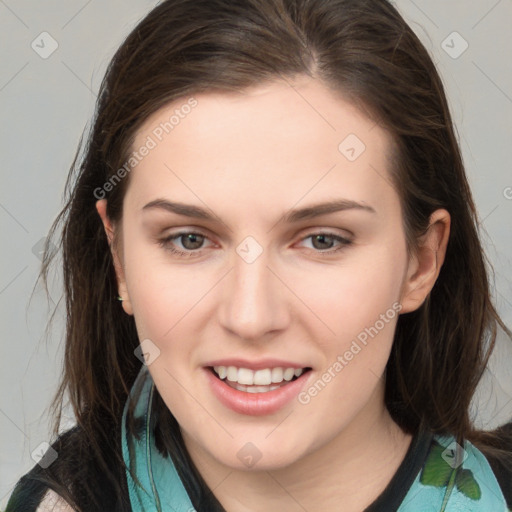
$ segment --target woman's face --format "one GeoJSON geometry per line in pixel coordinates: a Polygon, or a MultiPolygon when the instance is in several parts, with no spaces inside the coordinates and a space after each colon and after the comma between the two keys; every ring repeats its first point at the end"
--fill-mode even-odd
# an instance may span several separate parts
{"type": "Polygon", "coordinates": [[[120,292],[126,312],[134,314],[139,335],[148,356],[149,370],[163,399],[179,423],[188,447],[230,467],[249,468],[249,459],[257,461],[257,468],[283,468],[333,441],[338,435],[382,417],[384,373],[399,312],[414,309],[407,296],[409,279],[414,269],[407,256],[399,198],[391,184],[387,156],[391,150],[389,134],[339,97],[335,97],[318,81],[304,77],[293,86],[281,81],[239,94],[198,94],[156,112],[139,131],[132,149],[139,152],[123,205],[120,292]],[[309,369],[296,380],[266,394],[267,386],[254,393],[235,390],[212,374],[211,366],[231,366],[227,377],[270,382],[287,376],[275,368],[309,369]],[[334,209],[319,206],[336,202],[334,209]]]}

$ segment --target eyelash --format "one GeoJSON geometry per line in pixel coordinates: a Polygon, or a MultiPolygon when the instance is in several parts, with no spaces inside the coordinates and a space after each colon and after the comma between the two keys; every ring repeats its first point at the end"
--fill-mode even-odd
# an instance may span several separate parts
{"type": "MultiPolygon", "coordinates": [[[[173,254],[183,257],[193,257],[199,255],[202,251],[201,249],[184,251],[177,249],[171,245],[172,241],[186,235],[197,235],[207,239],[207,237],[201,233],[190,231],[184,231],[169,236],[163,239],[158,242],[159,246],[173,254]]],[[[348,239],[332,233],[326,232],[320,232],[316,233],[312,233],[300,240],[303,241],[309,238],[320,235],[328,237],[338,241],[341,245],[335,249],[330,249],[322,251],[313,249],[314,252],[323,255],[331,255],[340,251],[352,244],[352,241],[348,239]]]]}

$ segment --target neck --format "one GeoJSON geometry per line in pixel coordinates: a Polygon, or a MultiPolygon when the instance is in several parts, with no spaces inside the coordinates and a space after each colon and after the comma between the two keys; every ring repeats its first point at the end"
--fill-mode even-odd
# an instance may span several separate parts
{"type": "Polygon", "coordinates": [[[328,442],[288,466],[264,471],[243,471],[225,466],[209,455],[183,432],[184,441],[192,459],[207,484],[227,512],[248,512],[263,511],[270,512],[316,510],[338,512],[342,503],[344,512],[359,512],[372,503],[384,490],[403,460],[411,442],[412,436],[403,432],[392,419],[384,405],[383,389],[379,388],[372,399],[380,408],[368,404],[353,421],[328,442]]]}

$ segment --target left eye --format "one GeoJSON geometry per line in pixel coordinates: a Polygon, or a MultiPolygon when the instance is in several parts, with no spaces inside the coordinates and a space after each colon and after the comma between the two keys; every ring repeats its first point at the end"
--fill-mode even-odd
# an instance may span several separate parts
{"type": "MultiPolygon", "coordinates": [[[[312,238],[313,249],[321,249],[316,252],[327,253],[332,253],[342,249],[346,246],[352,244],[351,240],[340,236],[333,233],[317,233],[306,236],[302,241],[312,238]],[[321,245],[326,243],[325,240],[337,241],[339,244],[338,248],[332,249],[329,247],[315,247],[315,243],[319,242],[321,245]]],[[[332,245],[329,242],[328,245],[332,245]]]]}

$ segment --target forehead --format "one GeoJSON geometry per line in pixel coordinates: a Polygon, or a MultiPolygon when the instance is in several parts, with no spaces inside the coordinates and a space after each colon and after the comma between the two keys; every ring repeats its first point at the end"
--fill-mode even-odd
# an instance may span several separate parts
{"type": "Polygon", "coordinates": [[[131,197],[139,203],[165,194],[185,196],[196,204],[198,197],[226,199],[268,210],[271,203],[290,207],[302,198],[309,199],[344,197],[359,201],[372,201],[385,209],[398,199],[391,185],[388,158],[392,145],[391,135],[351,104],[316,80],[303,78],[293,82],[277,81],[236,93],[203,93],[183,98],[163,107],[148,118],[137,132],[132,149],[136,151],[143,146],[152,146],[131,171],[132,190],[138,191],[131,197]]]}

